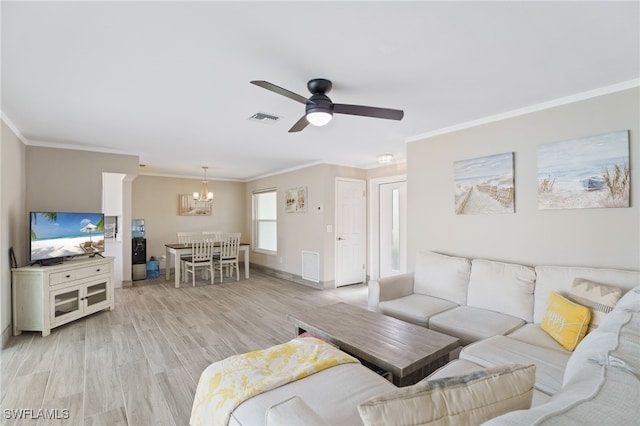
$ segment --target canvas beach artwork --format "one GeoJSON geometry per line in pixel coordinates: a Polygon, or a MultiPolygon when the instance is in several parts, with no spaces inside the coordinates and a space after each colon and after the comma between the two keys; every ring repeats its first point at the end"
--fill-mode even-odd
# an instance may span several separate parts
{"type": "Polygon", "coordinates": [[[212,216],[212,207],[213,205],[211,201],[199,201],[194,199],[192,194],[179,194],[179,198],[178,205],[179,205],[178,214],[181,216],[212,216]]]}
{"type": "Polygon", "coordinates": [[[539,145],[537,177],[538,181],[538,203],[539,209],[610,208],[615,207],[629,207],[630,178],[629,161],[629,132],[625,130],[605,134],[558,142],[539,145]]]}
{"type": "Polygon", "coordinates": [[[455,213],[459,215],[466,214],[489,214],[514,213],[514,156],[513,152],[504,153],[454,162],[455,202],[455,213]]]}

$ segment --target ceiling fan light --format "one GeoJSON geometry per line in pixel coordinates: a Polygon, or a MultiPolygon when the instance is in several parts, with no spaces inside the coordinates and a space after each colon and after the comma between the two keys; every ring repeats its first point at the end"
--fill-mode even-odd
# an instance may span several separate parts
{"type": "Polygon", "coordinates": [[[332,114],[326,112],[320,111],[315,112],[310,112],[306,114],[306,118],[310,124],[317,126],[323,126],[329,123],[332,118],[332,114]]]}
{"type": "Polygon", "coordinates": [[[390,164],[393,160],[394,157],[393,154],[388,153],[384,154],[378,155],[377,160],[379,164],[390,164]]]}

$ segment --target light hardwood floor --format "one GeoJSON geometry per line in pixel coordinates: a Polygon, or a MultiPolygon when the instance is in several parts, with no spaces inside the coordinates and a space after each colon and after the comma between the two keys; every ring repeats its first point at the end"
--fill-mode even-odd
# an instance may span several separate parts
{"type": "Polygon", "coordinates": [[[12,339],[0,355],[0,372],[1,424],[59,425],[187,425],[199,375],[209,364],[231,355],[264,348],[287,341],[294,337],[294,326],[285,319],[288,313],[342,301],[366,307],[367,289],[363,284],[322,291],[252,271],[251,278],[210,285],[208,281],[200,280],[195,288],[189,285],[176,289],[172,282],[162,278],[135,282],[133,287],[115,290],[115,310],[100,312],[53,330],[51,335],[43,338],[40,333],[26,332],[12,339]],[[16,420],[17,410],[22,410],[23,416],[40,420],[16,420]],[[55,420],[44,419],[51,416],[60,418],[55,420]],[[48,410],[48,416],[41,410],[48,410]]]}

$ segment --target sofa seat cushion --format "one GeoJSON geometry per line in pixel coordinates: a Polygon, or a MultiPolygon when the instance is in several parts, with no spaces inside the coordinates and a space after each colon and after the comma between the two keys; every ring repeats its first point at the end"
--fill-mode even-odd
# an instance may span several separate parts
{"type": "Polygon", "coordinates": [[[525,325],[511,332],[507,336],[533,345],[559,351],[566,354],[570,355],[570,352],[568,351],[547,333],[542,329],[540,324],[525,324],[525,325]]]}
{"type": "MultiPolygon", "coordinates": [[[[434,380],[448,377],[452,377],[470,374],[476,371],[485,369],[483,367],[468,360],[456,359],[441,367],[435,371],[422,381],[434,380]]],[[[535,389],[533,393],[532,407],[534,407],[548,402],[551,397],[548,395],[536,389],[535,389]]]]}
{"type": "Polygon", "coordinates": [[[434,380],[439,379],[469,374],[475,371],[485,369],[481,366],[468,360],[456,359],[441,367],[436,370],[424,379],[422,381],[434,380]]]}
{"type": "Polygon", "coordinates": [[[448,300],[438,298],[420,294],[413,294],[392,300],[380,302],[379,309],[382,314],[388,315],[408,322],[427,327],[429,323],[429,319],[434,315],[456,307],[456,304],[448,300]]]}
{"type": "Polygon", "coordinates": [[[361,403],[370,398],[397,388],[392,383],[360,364],[350,363],[335,366],[253,397],[245,401],[236,408],[231,415],[230,424],[242,426],[264,424],[265,420],[265,413],[273,406],[294,396],[301,398],[311,410],[320,416],[326,423],[336,425],[352,425],[362,423],[356,407],[361,403]]]}
{"type": "Polygon", "coordinates": [[[560,351],[534,345],[506,336],[498,335],[472,344],[463,348],[460,354],[460,358],[470,361],[485,367],[492,367],[507,364],[528,364],[532,363],[536,365],[536,388],[549,395],[553,395],[561,389],[563,374],[571,353],[567,351],[560,351]]]}
{"type": "Polygon", "coordinates": [[[429,322],[429,329],[460,338],[462,346],[496,335],[504,335],[522,326],[526,323],[520,318],[515,317],[497,312],[466,306],[460,306],[432,316],[429,322]]]}

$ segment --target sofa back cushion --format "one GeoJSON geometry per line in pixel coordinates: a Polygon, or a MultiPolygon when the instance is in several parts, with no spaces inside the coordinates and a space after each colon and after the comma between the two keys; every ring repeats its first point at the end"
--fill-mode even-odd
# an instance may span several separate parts
{"type": "Polygon", "coordinates": [[[596,282],[601,284],[618,287],[622,288],[625,292],[634,287],[640,285],[640,271],[632,271],[616,269],[591,268],[583,267],[546,266],[538,266],[535,268],[536,274],[536,282],[534,298],[534,314],[533,321],[540,324],[547,308],[550,293],[554,291],[566,297],[569,295],[573,285],[574,279],[579,278],[596,282]]]}
{"type": "Polygon", "coordinates": [[[527,322],[531,322],[533,318],[534,290],[536,277],[534,269],[523,265],[504,263],[475,258],[472,263],[467,302],[468,306],[485,309],[506,314],[522,319],[527,322]]]}
{"type": "Polygon", "coordinates": [[[471,267],[471,263],[469,259],[459,257],[455,257],[429,252],[417,252],[414,276],[414,293],[422,294],[444,299],[449,300],[459,305],[465,305],[467,298],[467,292],[471,267]]]}

